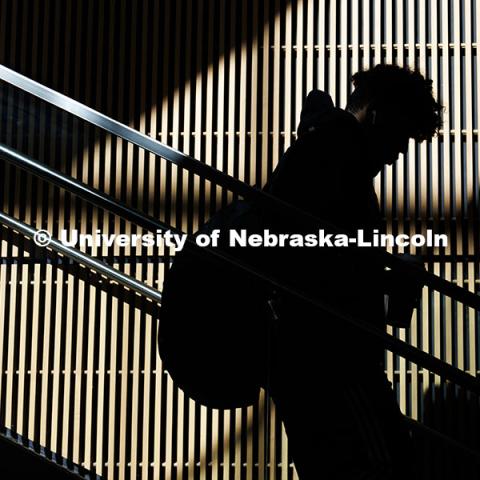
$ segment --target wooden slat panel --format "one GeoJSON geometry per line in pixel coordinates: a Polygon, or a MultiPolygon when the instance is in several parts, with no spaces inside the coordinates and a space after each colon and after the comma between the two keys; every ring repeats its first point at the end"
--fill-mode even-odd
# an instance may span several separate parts
{"type": "MultiPolygon", "coordinates": [[[[262,2],[167,1],[121,2],[34,2],[6,0],[0,4],[0,61],[99,109],[249,183],[263,185],[285,149],[293,142],[305,95],[313,88],[326,89],[342,108],[350,91],[347,75],[382,61],[419,67],[428,74],[447,109],[441,137],[419,147],[411,141],[407,155],[375,180],[389,233],[413,233],[428,226],[446,230],[453,245],[446,252],[426,252],[428,268],[472,290],[478,290],[479,274],[474,258],[478,250],[478,65],[475,23],[478,29],[480,10],[472,2],[350,1],[279,0],[262,2]]],[[[14,235],[1,226],[0,303],[0,406],[1,422],[15,424],[20,432],[110,478],[265,478],[297,478],[288,456],[288,440],[264,391],[257,406],[232,412],[210,411],[183,397],[164,371],[155,347],[159,321],[91,282],[76,278],[77,269],[45,262],[23,240],[13,245],[14,235]]],[[[0,137],[23,151],[187,231],[193,231],[232,195],[120,140],[99,132],[1,85],[6,95],[1,114],[37,117],[38,123],[25,120],[18,129],[10,122],[0,137]]],[[[95,209],[3,164],[2,209],[31,223],[54,231],[77,226],[81,231],[138,232],[136,227],[95,209]]],[[[477,371],[477,315],[436,293],[424,290],[422,308],[413,316],[411,329],[396,334],[475,375],[477,371]]],[[[436,402],[446,402],[441,379],[388,353],[387,373],[398,389],[403,411],[422,420],[429,395],[436,392],[436,402]]],[[[169,261],[164,248],[92,249],[93,255],[116,255],[113,265],[161,288],[166,263],[152,263],[152,258],[169,261]]],[[[470,424],[479,417],[465,415],[470,424]]]]}

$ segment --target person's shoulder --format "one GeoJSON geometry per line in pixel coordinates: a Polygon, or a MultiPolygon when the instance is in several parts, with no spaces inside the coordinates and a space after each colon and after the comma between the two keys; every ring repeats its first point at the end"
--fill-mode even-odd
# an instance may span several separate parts
{"type": "Polygon", "coordinates": [[[340,139],[349,139],[354,140],[361,137],[361,127],[354,115],[345,110],[338,108],[333,108],[329,113],[325,115],[317,123],[304,133],[298,136],[296,143],[304,144],[319,142],[331,143],[340,139]]]}
{"type": "Polygon", "coordinates": [[[328,114],[323,116],[322,120],[316,123],[315,127],[304,133],[295,140],[286,152],[283,161],[287,163],[294,163],[299,166],[307,163],[312,166],[312,161],[316,170],[340,169],[342,164],[349,165],[363,148],[364,139],[360,124],[352,114],[339,108],[334,108],[328,114]]]}
{"type": "Polygon", "coordinates": [[[360,124],[352,114],[344,110],[333,107],[313,124],[292,143],[281,158],[265,187],[266,191],[278,190],[279,185],[287,184],[292,189],[292,185],[301,181],[308,183],[309,178],[322,179],[330,179],[334,176],[343,175],[346,171],[353,172],[357,169],[351,167],[357,163],[357,156],[361,155],[363,138],[360,124]]]}

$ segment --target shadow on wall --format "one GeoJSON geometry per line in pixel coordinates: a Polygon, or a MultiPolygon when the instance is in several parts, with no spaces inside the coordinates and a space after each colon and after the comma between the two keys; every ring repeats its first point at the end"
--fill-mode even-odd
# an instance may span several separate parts
{"type": "MultiPolygon", "coordinates": [[[[220,136],[222,143],[217,146],[217,137],[210,138],[193,132],[207,130],[208,81],[215,95],[221,67],[224,64],[225,97],[219,108],[235,112],[233,124],[228,123],[228,130],[239,130],[239,102],[244,98],[253,78],[267,68],[269,76],[258,85],[269,85],[273,72],[260,63],[265,51],[262,44],[271,45],[273,41],[273,26],[278,12],[284,12],[291,0],[244,1],[190,0],[99,1],[65,2],[61,0],[48,0],[32,4],[26,0],[6,0],[0,3],[0,63],[166,143],[188,152],[195,150],[195,156],[235,176],[250,175],[249,183],[255,183],[259,175],[265,181],[265,169],[261,162],[272,162],[270,155],[249,159],[260,154],[261,142],[242,153],[236,136],[220,136]],[[259,64],[255,68],[249,54],[252,49],[258,50],[259,64]],[[184,121],[189,131],[182,135],[184,121]],[[189,108],[189,120],[183,117],[189,108]],[[241,85],[240,78],[245,78],[245,85],[241,85]]],[[[76,172],[127,203],[144,202],[138,206],[146,211],[152,205],[160,210],[151,214],[192,232],[210,213],[203,211],[204,205],[210,205],[213,213],[220,205],[219,192],[207,182],[189,179],[175,167],[162,160],[155,159],[122,142],[112,141],[110,149],[95,131],[84,128],[73,149],[65,154],[55,143],[69,142],[45,139],[28,140],[28,153],[33,157],[67,171],[76,172]]],[[[56,117],[58,128],[64,131],[63,118],[56,117]]],[[[212,123],[216,124],[217,111],[212,111],[212,123]]],[[[73,121],[73,136],[80,129],[73,121]]],[[[259,90],[259,99],[266,93],[259,90]]],[[[32,122],[24,128],[32,129],[32,122]]],[[[263,102],[258,102],[260,112],[263,102]]]]}
{"type": "Polygon", "coordinates": [[[198,73],[206,70],[232,49],[239,49],[245,44],[250,45],[263,37],[265,24],[272,24],[278,11],[283,11],[290,0],[267,0],[260,3],[253,0],[237,0],[226,2],[215,0],[200,0],[192,3],[188,0],[98,1],[66,2],[62,0],[48,0],[32,4],[27,0],[4,0],[0,6],[0,22],[2,26],[0,41],[0,63],[90,106],[125,123],[138,122],[141,114],[190,80],[195,79],[198,73]]]}

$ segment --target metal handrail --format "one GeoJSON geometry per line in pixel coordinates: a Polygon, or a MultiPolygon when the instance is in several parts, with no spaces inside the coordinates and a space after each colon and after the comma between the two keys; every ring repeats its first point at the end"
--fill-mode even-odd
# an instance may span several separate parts
{"type": "MultiPolygon", "coordinates": [[[[1,473],[4,474],[3,463],[12,460],[12,453],[15,460],[17,458],[16,452],[21,451],[22,457],[22,462],[26,462],[26,465],[35,465],[31,467],[36,469],[36,478],[41,477],[40,473],[49,475],[49,478],[68,478],[72,480],[101,480],[105,478],[87,469],[84,465],[76,464],[71,460],[63,457],[58,453],[53,451],[37,442],[25,437],[0,423],[0,450],[5,456],[2,455],[2,466],[1,473]],[[46,466],[49,471],[44,471],[46,466]]],[[[20,471],[15,473],[15,478],[22,478],[22,474],[28,474],[20,471]]],[[[3,474],[1,478],[6,478],[3,474]]],[[[12,478],[9,474],[8,478],[12,478]]]]}
{"type": "Polygon", "coordinates": [[[476,463],[480,465],[480,451],[476,450],[457,440],[441,432],[407,416],[402,417],[409,428],[417,432],[422,435],[428,436],[430,438],[434,438],[443,443],[447,444],[451,447],[461,451],[472,459],[476,463]]]}
{"type": "MultiPolygon", "coordinates": [[[[52,250],[65,256],[105,276],[110,280],[118,283],[157,303],[161,303],[162,296],[159,291],[144,284],[144,283],[113,268],[107,264],[77,249],[65,245],[56,239],[50,238],[48,245],[52,250]]],[[[0,222],[12,229],[34,240],[40,231],[23,222],[0,211],[0,222]]]]}
{"type": "MultiPolygon", "coordinates": [[[[190,246],[192,252],[203,255],[209,255],[227,262],[249,274],[318,308],[382,340],[386,348],[429,370],[470,390],[480,394],[480,381],[473,376],[457,368],[450,365],[427,353],[402,341],[391,335],[365,322],[338,310],[326,302],[312,298],[304,292],[290,285],[285,285],[274,277],[238,260],[230,255],[218,249],[204,247],[200,249],[192,238],[187,238],[186,245],[190,246]]],[[[173,233],[184,233],[154,218],[124,204],[104,193],[32,159],[0,143],[0,156],[11,163],[70,192],[99,207],[103,208],[128,220],[150,231],[169,230],[173,233]]]]}
{"type": "MultiPolygon", "coordinates": [[[[56,239],[51,238],[47,246],[52,250],[69,258],[107,277],[110,281],[114,281],[122,285],[161,305],[161,293],[130,276],[116,270],[104,263],[99,261],[87,254],[76,249],[64,245],[56,239]]],[[[448,436],[409,417],[403,416],[404,420],[410,428],[424,435],[435,438],[442,442],[462,451],[471,457],[476,463],[480,463],[480,453],[464,444],[448,436]]],[[[0,222],[12,229],[34,240],[39,231],[28,225],[0,211],[0,222]]],[[[28,449],[28,447],[19,443],[18,445],[28,449]]],[[[0,433],[0,438],[8,439],[0,433]]],[[[13,442],[14,437],[10,437],[13,442]]]]}
{"type": "MultiPolygon", "coordinates": [[[[322,228],[331,233],[349,233],[341,229],[267,193],[258,188],[253,187],[148,136],[56,91],[38,83],[0,64],[0,79],[5,81],[24,91],[29,93],[96,126],[140,147],[214,183],[227,189],[247,199],[256,201],[261,205],[270,209],[304,222],[311,227],[322,228]]],[[[352,244],[351,248],[356,250],[359,254],[373,256],[387,266],[413,276],[424,284],[470,307],[480,311],[480,296],[448,281],[394,255],[378,247],[372,247],[366,250],[352,244]]]]}
{"type": "MultiPolygon", "coordinates": [[[[45,101],[173,163],[217,184],[247,199],[257,200],[261,205],[274,210],[303,219],[307,224],[323,228],[332,233],[347,233],[340,229],[292,206],[256,188],[250,186],[216,169],[155,140],[80,103],[0,65],[0,79],[36,96],[45,101]]],[[[436,373],[480,394],[480,385],[476,378],[363,322],[333,310],[327,304],[308,298],[300,292],[296,292],[287,288],[288,291],[331,313],[359,328],[383,339],[387,348],[408,358],[436,373]]],[[[473,308],[480,309],[480,298],[471,292],[402,260],[378,248],[371,248],[369,254],[373,253],[388,266],[408,273],[412,273],[425,284],[448,296],[473,308]]],[[[91,257],[52,239],[49,245],[51,249],[68,257],[90,268],[156,302],[161,303],[161,293],[91,257]]],[[[94,200],[102,200],[103,206],[114,213],[119,213],[112,202],[116,201],[76,181],[75,194],[97,205],[94,200]]],[[[448,437],[413,420],[405,417],[412,427],[427,434],[435,436],[469,453],[478,461],[478,452],[472,450],[448,437]]],[[[130,211],[126,218],[146,228],[167,228],[159,222],[123,205],[117,203],[119,210],[130,211]]],[[[9,227],[31,238],[35,235],[36,230],[22,222],[0,212],[0,221],[9,227]]],[[[224,255],[217,255],[245,270],[281,288],[274,280],[224,255]]],[[[46,170],[41,174],[23,166],[17,165],[47,179],[46,170]]],[[[58,178],[53,182],[62,187],[62,181],[58,178]]],[[[3,154],[8,154],[2,147],[3,154]]]]}

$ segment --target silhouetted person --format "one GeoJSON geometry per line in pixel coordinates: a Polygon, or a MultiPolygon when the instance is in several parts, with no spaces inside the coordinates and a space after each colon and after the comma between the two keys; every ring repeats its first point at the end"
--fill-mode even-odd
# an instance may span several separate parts
{"type": "MultiPolygon", "coordinates": [[[[267,385],[286,430],[293,459],[301,480],[320,479],[415,479],[415,469],[409,434],[402,421],[402,416],[384,371],[384,346],[380,341],[297,299],[282,295],[277,307],[278,320],[275,331],[273,363],[267,385]]],[[[390,65],[378,65],[374,69],[353,74],[354,91],[350,96],[346,110],[335,108],[329,95],[317,90],[308,95],[298,130],[298,137],[282,158],[264,190],[277,197],[348,231],[381,229],[381,216],[372,180],[386,164],[392,165],[401,153],[406,153],[409,139],[430,139],[441,125],[441,107],[432,96],[432,83],[417,72],[390,65]]],[[[297,284],[299,288],[349,314],[385,330],[384,294],[388,292],[389,281],[383,266],[355,255],[350,248],[283,248],[263,251],[263,266],[279,277],[297,284]]],[[[263,211],[263,222],[271,231],[317,233],[286,217],[263,211]]]]}
{"type": "MultiPolygon", "coordinates": [[[[273,317],[266,301],[273,288],[228,263],[186,249],[177,254],[164,283],[159,335],[159,350],[165,367],[185,394],[207,406],[215,408],[234,408],[256,403],[260,384],[271,394],[287,432],[290,450],[301,480],[413,479],[415,471],[408,433],[384,370],[384,345],[377,339],[352,327],[337,317],[280,291],[273,305],[277,319],[269,324],[265,319],[273,317]]],[[[283,156],[264,189],[271,194],[353,234],[360,228],[370,235],[375,227],[381,231],[381,218],[372,180],[386,164],[392,164],[401,152],[406,152],[409,138],[420,140],[432,138],[441,124],[441,107],[432,96],[431,82],[417,72],[393,66],[379,66],[353,75],[354,89],[346,110],[335,108],[328,94],[316,90],[309,94],[302,112],[297,139],[283,156]]],[[[240,260],[302,290],[309,295],[380,329],[385,329],[384,293],[391,293],[396,284],[402,286],[402,278],[384,271],[384,267],[348,248],[243,248],[226,246],[225,238],[219,247],[240,260]]],[[[236,201],[212,217],[198,232],[246,228],[250,234],[267,229],[279,233],[318,233],[318,228],[310,227],[288,215],[275,214],[255,202],[236,201]]]]}

